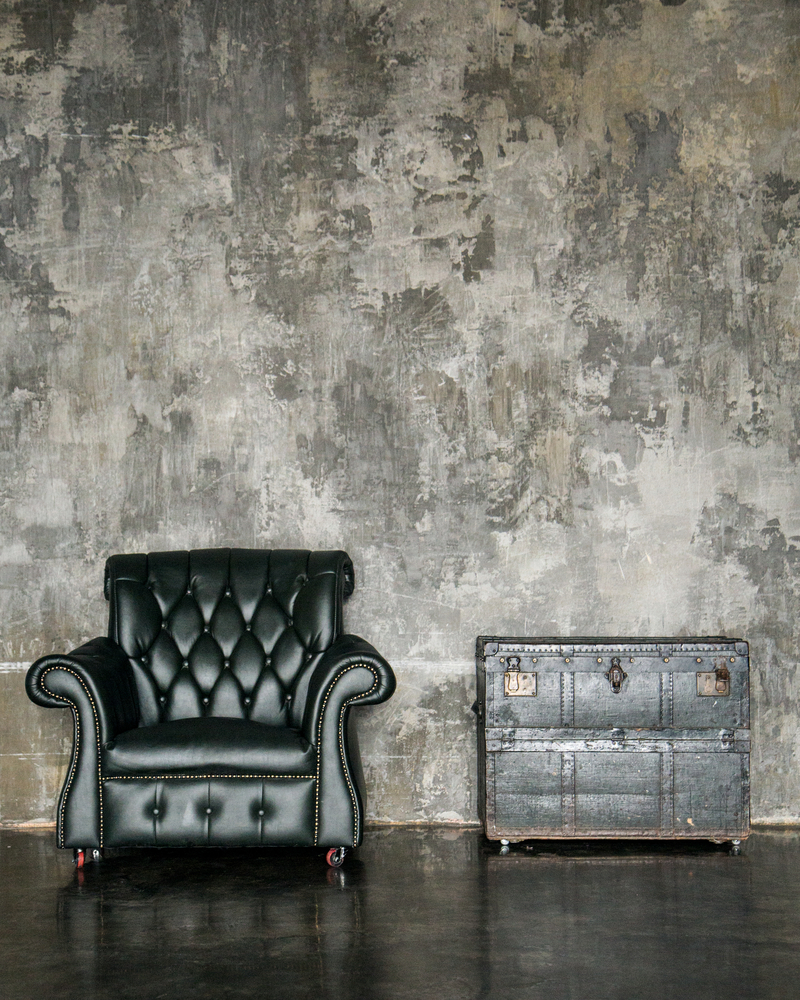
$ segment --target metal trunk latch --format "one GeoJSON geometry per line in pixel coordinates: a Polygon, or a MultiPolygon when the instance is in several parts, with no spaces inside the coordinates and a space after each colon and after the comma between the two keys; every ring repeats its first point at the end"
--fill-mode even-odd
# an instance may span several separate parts
{"type": "Polygon", "coordinates": [[[624,681],[628,675],[622,670],[620,657],[613,657],[611,663],[611,668],[604,674],[611,684],[612,692],[616,694],[620,692],[624,681]]]}
{"type": "Polygon", "coordinates": [[[520,667],[521,661],[519,656],[512,656],[507,659],[507,669],[504,674],[504,692],[506,696],[518,697],[522,696],[533,697],[537,696],[537,674],[533,672],[521,672],[520,667]]]}
{"type": "Polygon", "coordinates": [[[716,660],[714,672],[697,672],[697,695],[704,697],[730,696],[730,672],[723,658],[716,660]]]}

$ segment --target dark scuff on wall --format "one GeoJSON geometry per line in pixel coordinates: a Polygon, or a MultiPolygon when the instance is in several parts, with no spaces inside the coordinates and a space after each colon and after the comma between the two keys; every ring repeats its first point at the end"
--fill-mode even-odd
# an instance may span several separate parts
{"type": "Polygon", "coordinates": [[[729,634],[750,639],[753,653],[754,819],[800,821],[798,663],[800,387],[800,143],[798,139],[800,7],[782,0],[429,0],[270,0],[0,0],[0,435],[3,517],[0,526],[2,714],[22,719],[19,734],[2,729],[1,822],[49,817],[68,734],[23,699],[24,663],[103,632],[102,566],[109,552],[223,545],[344,547],[356,560],[357,586],[346,624],[374,641],[398,669],[399,695],[361,718],[374,819],[474,822],[473,647],[477,634],[594,635],[729,634]]]}

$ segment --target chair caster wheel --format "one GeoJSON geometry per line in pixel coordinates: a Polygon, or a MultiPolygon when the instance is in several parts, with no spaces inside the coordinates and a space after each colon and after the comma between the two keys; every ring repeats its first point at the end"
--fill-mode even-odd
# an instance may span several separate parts
{"type": "Polygon", "coordinates": [[[741,840],[736,839],[731,841],[730,846],[730,854],[736,856],[741,855],[741,840]]]}
{"type": "Polygon", "coordinates": [[[326,861],[329,866],[335,868],[341,867],[344,861],[346,853],[346,848],[342,847],[337,848],[330,848],[326,854],[326,861]]]}
{"type": "Polygon", "coordinates": [[[79,869],[83,869],[87,861],[100,862],[103,858],[103,848],[84,849],[77,848],[73,850],[73,864],[79,869]]]}

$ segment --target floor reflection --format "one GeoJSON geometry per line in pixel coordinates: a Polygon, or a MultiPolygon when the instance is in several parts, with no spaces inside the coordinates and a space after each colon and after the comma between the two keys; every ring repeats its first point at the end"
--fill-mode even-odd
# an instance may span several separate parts
{"type": "Polygon", "coordinates": [[[354,859],[349,869],[330,870],[320,857],[303,852],[203,851],[147,852],[116,855],[76,872],[57,892],[57,926],[60,945],[69,952],[85,996],[151,996],[154,983],[159,995],[178,996],[197,983],[218,995],[249,995],[257,981],[268,987],[268,996],[349,997],[352,978],[382,978],[374,967],[375,955],[363,949],[363,865],[354,859]]]}
{"type": "Polygon", "coordinates": [[[800,975],[800,830],[767,830],[755,832],[738,858],[708,843],[538,842],[513,846],[504,856],[475,829],[431,828],[372,829],[361,849],[336,870],[326,867],[323,852],[300,850],[121,851],[78,873],[48,835],[0,832],[0,876],[3,880],[0,962],[1,1000],[148,1000],[217,997],[311,1000],[366,997],[372,1000],[686,1000],[697,996],[707,1000],[783,1000],[796,994],[800,975]]]}

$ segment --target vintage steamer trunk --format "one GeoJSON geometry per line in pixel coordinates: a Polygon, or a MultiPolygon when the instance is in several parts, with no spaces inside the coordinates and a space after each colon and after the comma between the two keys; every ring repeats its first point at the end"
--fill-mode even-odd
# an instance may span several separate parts
{"type": "Polygon", "coordinates": [[[477,713],[479,721],[479,800],[486,836],[511,842],[532,838],[703,838],[737,843],[749,835],[749,650],[746,641],[722,638],[628,639],[560,639],[483,637],[477,638],[477,713]]]}

